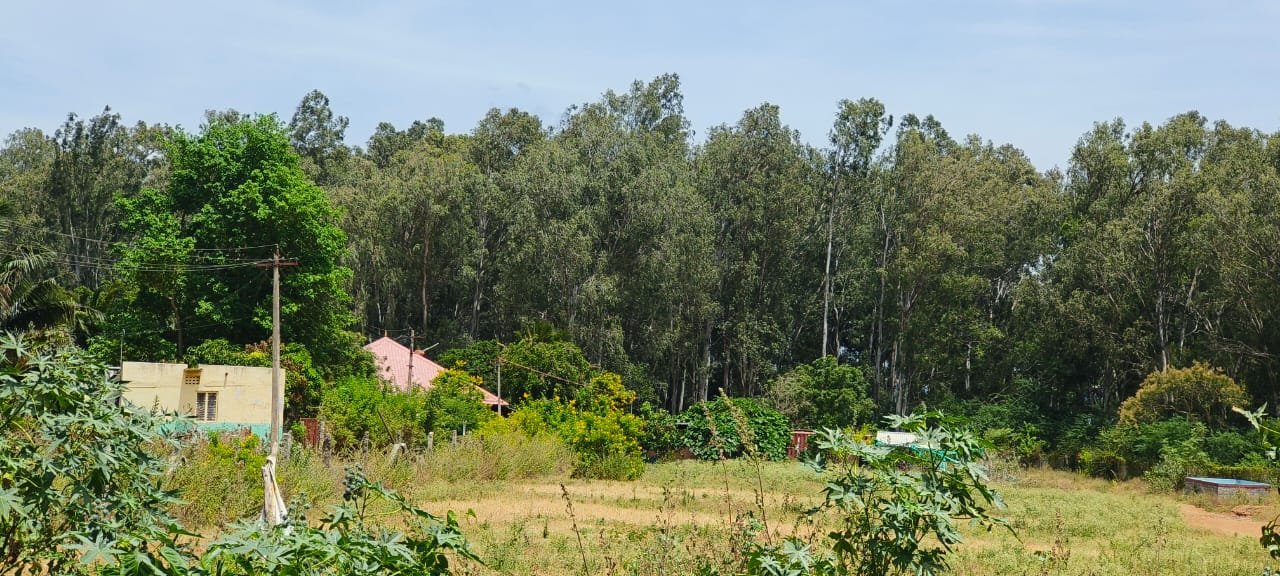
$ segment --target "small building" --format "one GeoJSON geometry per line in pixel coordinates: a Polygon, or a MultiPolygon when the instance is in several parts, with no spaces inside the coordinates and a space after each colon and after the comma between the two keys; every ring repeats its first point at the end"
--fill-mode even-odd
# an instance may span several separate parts
{"type": "MultiPolygon", "coordinates": [[[[271,368],[221,365],[206,365],[191,367],[185,364],[138,362],[124,362],[119,376],[126,387],[122,398],[137,406],[147,408],[157,406],[163,410],[191,415],[197,427],[204,430],[229,431],[247,429],[264,438],[269,434],[272,404],[272,379],[271,368]]],[[[282,384],[284,380],[284,372],[282,368],[282,384]]]]}
{"type": "MultiPolygon", "coordinates": [[[[386,336],[367,344],[364,348],[373,354],[379,377],[397,390],[405,391],[413,389],[431,390],[433,380],[447,369],[426,357],[422,350],[414,350],[411,355],[409,348],[386,336]]],[[[482,402],[494,410],[501,405],[504,409],[508,404],[493,393],[477,385],[482,395],[482,402]]]]}
{"type": "Polygon", "coordinates": [[[1233,496],[1238,494],[1254,498],[1259,498],[1267,496],[1272,488],[1270,484],[1247,480],[1207,477],[1186,477],[1184,483],[1186,492],[1206,493],[1218,496],[1233,496]]]}

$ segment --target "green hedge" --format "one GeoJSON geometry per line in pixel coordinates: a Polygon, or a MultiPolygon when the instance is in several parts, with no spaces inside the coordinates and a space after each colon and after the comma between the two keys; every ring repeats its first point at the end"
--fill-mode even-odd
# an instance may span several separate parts
{"type": "Polygon", "coordinates": [[[681,415],[681,419],[687,426],[684,435],[684,442],[694,455],[705,460],[713,460],[743,456],[750,450],[767,459],[778,460],[785,458],[791,431],[787,417],[752,398],[722,398],[693,405],[681,415]]]}

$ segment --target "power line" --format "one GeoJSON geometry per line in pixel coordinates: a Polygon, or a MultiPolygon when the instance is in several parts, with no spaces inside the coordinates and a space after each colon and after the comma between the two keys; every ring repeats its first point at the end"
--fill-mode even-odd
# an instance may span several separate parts
{"type": "Polygon", "coordinates": [[[189,264],[143,263],[131,263],[121,259],[112,259],[101,257],[78,255],[47,248],[42,251],[11,249],[7,250],[0,250],[0,254],[11,256],[33,256],[43,254],[50,254],[54,256],[61,262],[74,266],[95,269],[118,270],[148,272],[193,272],[230,269],[249,268],[257,266],[263,260],[249,260],[220,264],[201,264],[193,263],[189,264]]]}
{"type": "MultiPolygon", "coordinates": [[[[68,233],[20,223],[13,219],[0,217],[0,222],[7,222],[7,224],[0,224],[0,228],[6,226],[23,229],[33,232],[55,235],[77,241],[106,246],[113,249],[122,243],[131,248],[135,246],[135,242],[111,241],[68,233]]],[[[225,253],[220,255],[213,255],[197,254],[193,257],[209,259],[220,258],[226,260],[240,262],[259,262],[267,258],[246,258],[232,257],[226,254],[244,255],[247,251],[275,247],[275,244],[226,248],[189,248],[189,252],[208,253],[225,253]]],[[[76,257],[85,257],[80,255],[76,257]]]]}

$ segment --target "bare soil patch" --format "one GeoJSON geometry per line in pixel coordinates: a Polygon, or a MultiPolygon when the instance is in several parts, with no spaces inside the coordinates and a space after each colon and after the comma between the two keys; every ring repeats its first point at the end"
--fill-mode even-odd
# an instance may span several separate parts
{"type": "Polygon", "coordinates": [[[1249,516],[1243,516],[1231,513],[1220,513],[1210,512],[1189,504],[1182,503],[1179,507],[1182,517],[1189,527],[1201,529],[1216,534],[1227,536],[1241,536],[1254,537],[1260,534],[1264,523],[1249,516]]]}

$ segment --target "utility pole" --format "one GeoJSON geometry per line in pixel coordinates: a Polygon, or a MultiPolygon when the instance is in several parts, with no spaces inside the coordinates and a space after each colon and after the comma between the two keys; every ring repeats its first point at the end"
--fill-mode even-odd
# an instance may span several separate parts
{"type": "Polygon", "coordinates": [[[502,391],[501,374],[502,360],[500,354],[497,359],[497,395],[498,401],[497,410],[500,417],[502,414],[502,391]]]}
{"type": "Polygon", "coordinates": [[[416,334],[415,329],[411,328],[409,338],[409,349],[408,372],[406,386],[406,390],[411,390],[415,387],[413,380],[413,362],[416,334]]]}
{"type": "Polygon", "coordinates": [[[272,341],[272,408],[270,438],[273,456],[276,451],[282,435],[284,396],[280,370],[280,267],[297,267],[299,262],[292,260],[282,260],[277,246],[271,261],[256,264],[260,268],[271,268],[273,273],[272,286],[273,297],[272,308],[272,322],[273,326],[272,341]]]}

